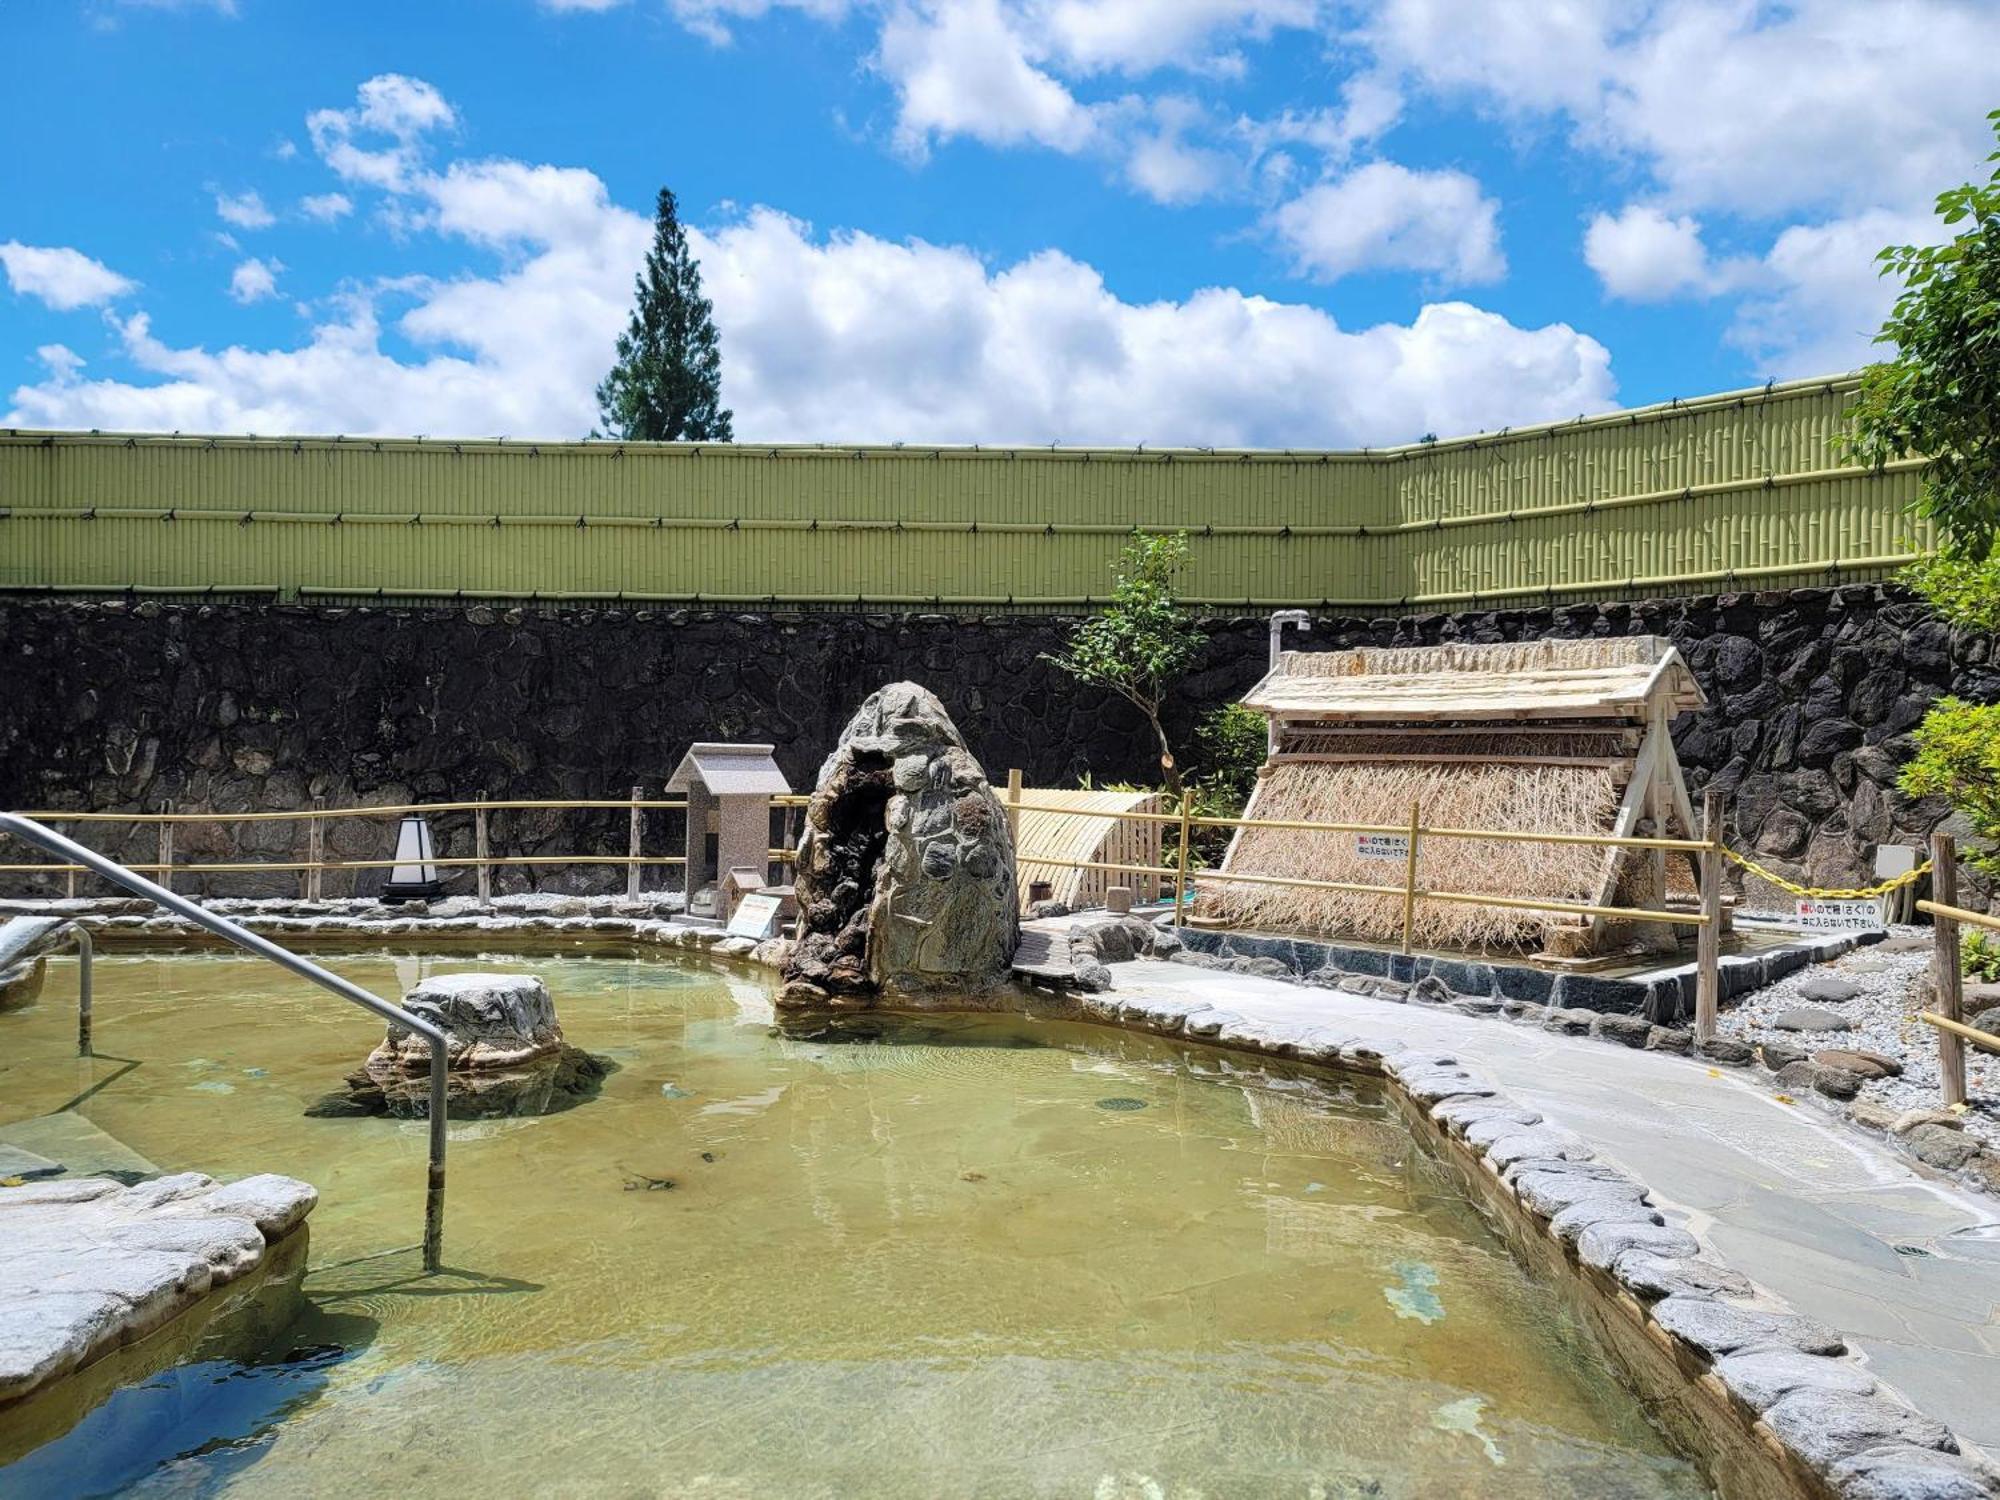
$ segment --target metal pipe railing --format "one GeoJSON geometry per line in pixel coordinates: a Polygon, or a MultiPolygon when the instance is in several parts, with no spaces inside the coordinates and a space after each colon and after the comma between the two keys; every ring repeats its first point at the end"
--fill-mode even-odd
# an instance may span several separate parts
{"type": "Polygon", "coordinates": [[[426,1039],[430,1048],[429,1153],[423,1255],[426,1270],[437,1270],[441,1262],[447,1128],[447,1036],[440,1028],[275,943],[176,894],[112,860],[20,814],[0,813],[0,833],[10,834],[54,856],[81,865],[104,880],[151,901],[202,928],[426,1039]]]}

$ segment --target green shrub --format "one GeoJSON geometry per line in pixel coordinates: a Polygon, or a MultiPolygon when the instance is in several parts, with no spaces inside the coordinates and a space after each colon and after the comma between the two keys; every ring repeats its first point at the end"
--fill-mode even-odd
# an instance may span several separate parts
{"type": "MultiPolygon", "coordinates": [[[[1915,731],[1916,753],[1900,772],[1899,785],[1906,794],[1917,797],[1941,795],[1969,819],[1975,835],[2000,847],[2000,705],[1974,705],[1949,695],[1938,700],[1915,731]]],[[[2000,875],[2000,848],[1983,851],[1961,851],[1966,862],[1989,872],[2000,875]]]]}
{"type": "Polygon", "coordinates": [[[1963,973],[1968,977],[1984,982],[2000,981],[2000,935],[1976,928],[1968,928],[1963,932],[1961,940],[1961,956],[1963,973]]]}

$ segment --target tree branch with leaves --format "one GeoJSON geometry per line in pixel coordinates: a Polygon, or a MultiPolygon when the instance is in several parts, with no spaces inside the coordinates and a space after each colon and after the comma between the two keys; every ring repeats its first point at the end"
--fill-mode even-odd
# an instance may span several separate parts
{"type": "Polygon", "coordinates": [[[1180,606],[1175,580],[1191,559],[1185,533],[1155,535],[1136,531],[1114,566],[1116,580],[1108,606],[1077,626],[1065,651],[1042,657],[1082,682],[1112,691],[1143,713],[1157,741],[1165,786],[1178,798],[1183,784],[1162,719],[1172,686],[1198,659],[1206,639],[1180,606]]]}

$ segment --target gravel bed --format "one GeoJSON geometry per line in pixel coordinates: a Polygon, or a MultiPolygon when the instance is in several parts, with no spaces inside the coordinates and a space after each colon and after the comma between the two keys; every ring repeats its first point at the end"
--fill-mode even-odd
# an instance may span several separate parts
{"type": "MultiPolygon", "coordinates": [[[[1865,946],[1829,963],[1811,966],[1747,996],[1720,1017],[1719,1033],[1756,1043],[1777,1043],[1814,1052],[1830,1048],[1869,1050],[1897,1060],[1904,1070],[1900,1076],[1864,1082],[1859,1097],[1897,1111],[1941,1107],[1936,1030],[1916,1018],[1931,1001],[1929,978],[1931,931],[1928,927],[1895,926],[1884,943],[1865,946]],[[1854,1029],[1818,1032],[1779,1030],[1770,1024],[1780,1013],[1806,1006],[1828,1010],[1851,1021],[1854,1029]],[[1845,1002],[1816,998],[1809,991],[1828,976],[1852,982],[1860,992],[1845,1002]]],[[[1967,1133],[2000,1150],[2000,1057],[1967,1048],[1967,1133]]],[[[1984,1004],[1968,996],[1968,1017],[1984,1004]]]]}

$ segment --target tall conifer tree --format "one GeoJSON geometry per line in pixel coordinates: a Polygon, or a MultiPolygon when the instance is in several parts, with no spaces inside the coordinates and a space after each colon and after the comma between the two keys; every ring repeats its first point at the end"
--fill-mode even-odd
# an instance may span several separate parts
{"type": "Polygon", "coordinates": [[[703,296],[698,262],[690,255],[684,230],[679,222],[675,194],[663,187],[658,194],[654,243],[636,280],[636,305],[627,331],[617,339],[615,364],[596,392],[603,423],[611,435],[631,440],[732,441],[732,413],[720,406],[720,351],[710,302],[703,296]]]}

